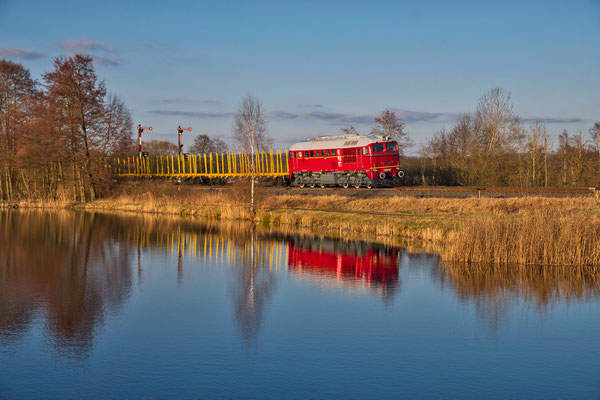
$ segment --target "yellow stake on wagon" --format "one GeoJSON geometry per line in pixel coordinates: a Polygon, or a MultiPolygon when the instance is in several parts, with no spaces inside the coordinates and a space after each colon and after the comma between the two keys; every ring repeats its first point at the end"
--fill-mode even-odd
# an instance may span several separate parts
{"type": "Polygon", "coordinates": [[[271,149],[270,154],[270,172],[273,173],[275,171],[274,166],[274,161],[273,152],[271,149]]]}

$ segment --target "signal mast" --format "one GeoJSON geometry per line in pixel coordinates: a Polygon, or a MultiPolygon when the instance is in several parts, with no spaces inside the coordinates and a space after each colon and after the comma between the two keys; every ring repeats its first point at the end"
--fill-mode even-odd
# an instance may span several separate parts
{"type": "Polygon", "coordinates": [[[179,156],[181,156],[182,152],[183,145],[182,144],[182,135],[183,131],[192,131],[192,128],[190,127],[181,127],[181,125],[179,125],[177,129],[178,133],[178,142],[179,156]]]}
{"type": "Polygon", "coordinates": [[[146,129],[150,131],[152,131],[152,127],[150,126],[146,127],[142,127],[140,123],[138,126],[138,135],[139,153],[139,157],[138,155],[139,161],[139,165],[141,165],[142,155],[143,157],[142,148],[142,132],[146,129]]]}

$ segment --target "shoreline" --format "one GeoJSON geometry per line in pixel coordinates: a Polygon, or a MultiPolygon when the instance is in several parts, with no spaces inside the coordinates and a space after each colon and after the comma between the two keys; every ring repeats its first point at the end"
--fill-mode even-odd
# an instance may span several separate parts
{"type": "Polygon", "coordinates": [[[439,254],[446,261],[470,263],[562,265],[600,265],[600,201],[590,198],[472,198],[460,199],[442,198],[386,197],[333,194],[298,195],[290,194],[265,195],[259,191],[257,198],[256,215],[252,218],[247,205],[243,188],[232,187],[218,192],[192,193],[188,191],[141,191],[136,194],[122,194],[88,203],[58,202],[42,202],[0,203],[0,208],[43,209],[62,209],[118,213],[122,212],[162,216],[177,216],[205,222],[254,223],[260,227],[287,231],[300,230],[334,238],[350,238],[426,250],[439,254]]]}

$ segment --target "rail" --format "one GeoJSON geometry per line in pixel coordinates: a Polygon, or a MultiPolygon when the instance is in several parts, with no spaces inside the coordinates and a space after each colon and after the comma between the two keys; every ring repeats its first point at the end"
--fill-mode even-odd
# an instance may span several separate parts
{"type": "MultiPolygon", "coordinates": [[[[149,156],[140,158],[134,157],[117,157],[105,159],[105,168],[110,172],[119,176],[175,178],[193,178],[197,177],[214,178],[250,177],[252,173],[252,155],[245,153],[211,153],[207,154],[162,156],[149,156]]],[[[288,151],[274,151],[254,153],[255,176],[262,177],[280,177],[288,175],[288,151]]]]}
{"type": "Polygon", "coordinates": [[[459,186],[404,186],[395,188],[395,190],[400,190],[406,192],[417,192],[422,193],[431,192],[460,193],[473,193],[481,196],[482,194],[495,195],[512,194],[535,195],[593,195],[599,198],[600,189],[595,187],[507,187],[477,187],[473,186],[469,187],[459,186]]]}

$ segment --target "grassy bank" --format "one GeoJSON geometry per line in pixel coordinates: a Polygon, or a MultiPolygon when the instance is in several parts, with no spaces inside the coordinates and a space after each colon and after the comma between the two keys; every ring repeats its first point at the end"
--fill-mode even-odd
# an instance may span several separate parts
{"type": "Polygon", "coordinates": [[[253,221],[263,226],[290,230],[299,229],[335,236],[350,237],[389,243],[417,245],[438,253],[446,260],[459,262],[508,263],[551,265],[600,265],[600,201],[590,198],[470,198],[466,199],[420,198],[399,196],[377,197],[366,192],[358,197],[355,192],[334,192],[330,195],[302,195],[262,190],[258,192],[256,215],[250,215],[246,187],[233,187],[225,189],[181,190],[171,187],[158,187],[150,188],[141,186],[131,189],[132,194],[118,194],[111,198],[83,204],[48,203],[27,203],[19,206],[62,208],[176,215],[194,217],[206,220],[253,221]]]}
{"type": "Polygon", "coordinates": [[[544,198],[540,197],[493,199],[454,199],[436,198],[347,196],[343,194],[319,195],[271,194],[263,192],[259,194],[256,216],[250,215],[244,193],[238,188],[231,189],[156,193],[121,194],[113,198],[75,206],[89,210],[122,211],[192,216],[212,220],[253,220],[262,226],[292,229],[301,228],[332,236],[348,236],[387,242],[419,244],[440,254],[448,261],[538,264],[553,265],[600,265],[600,203],[594,198],[544,198]]]}

